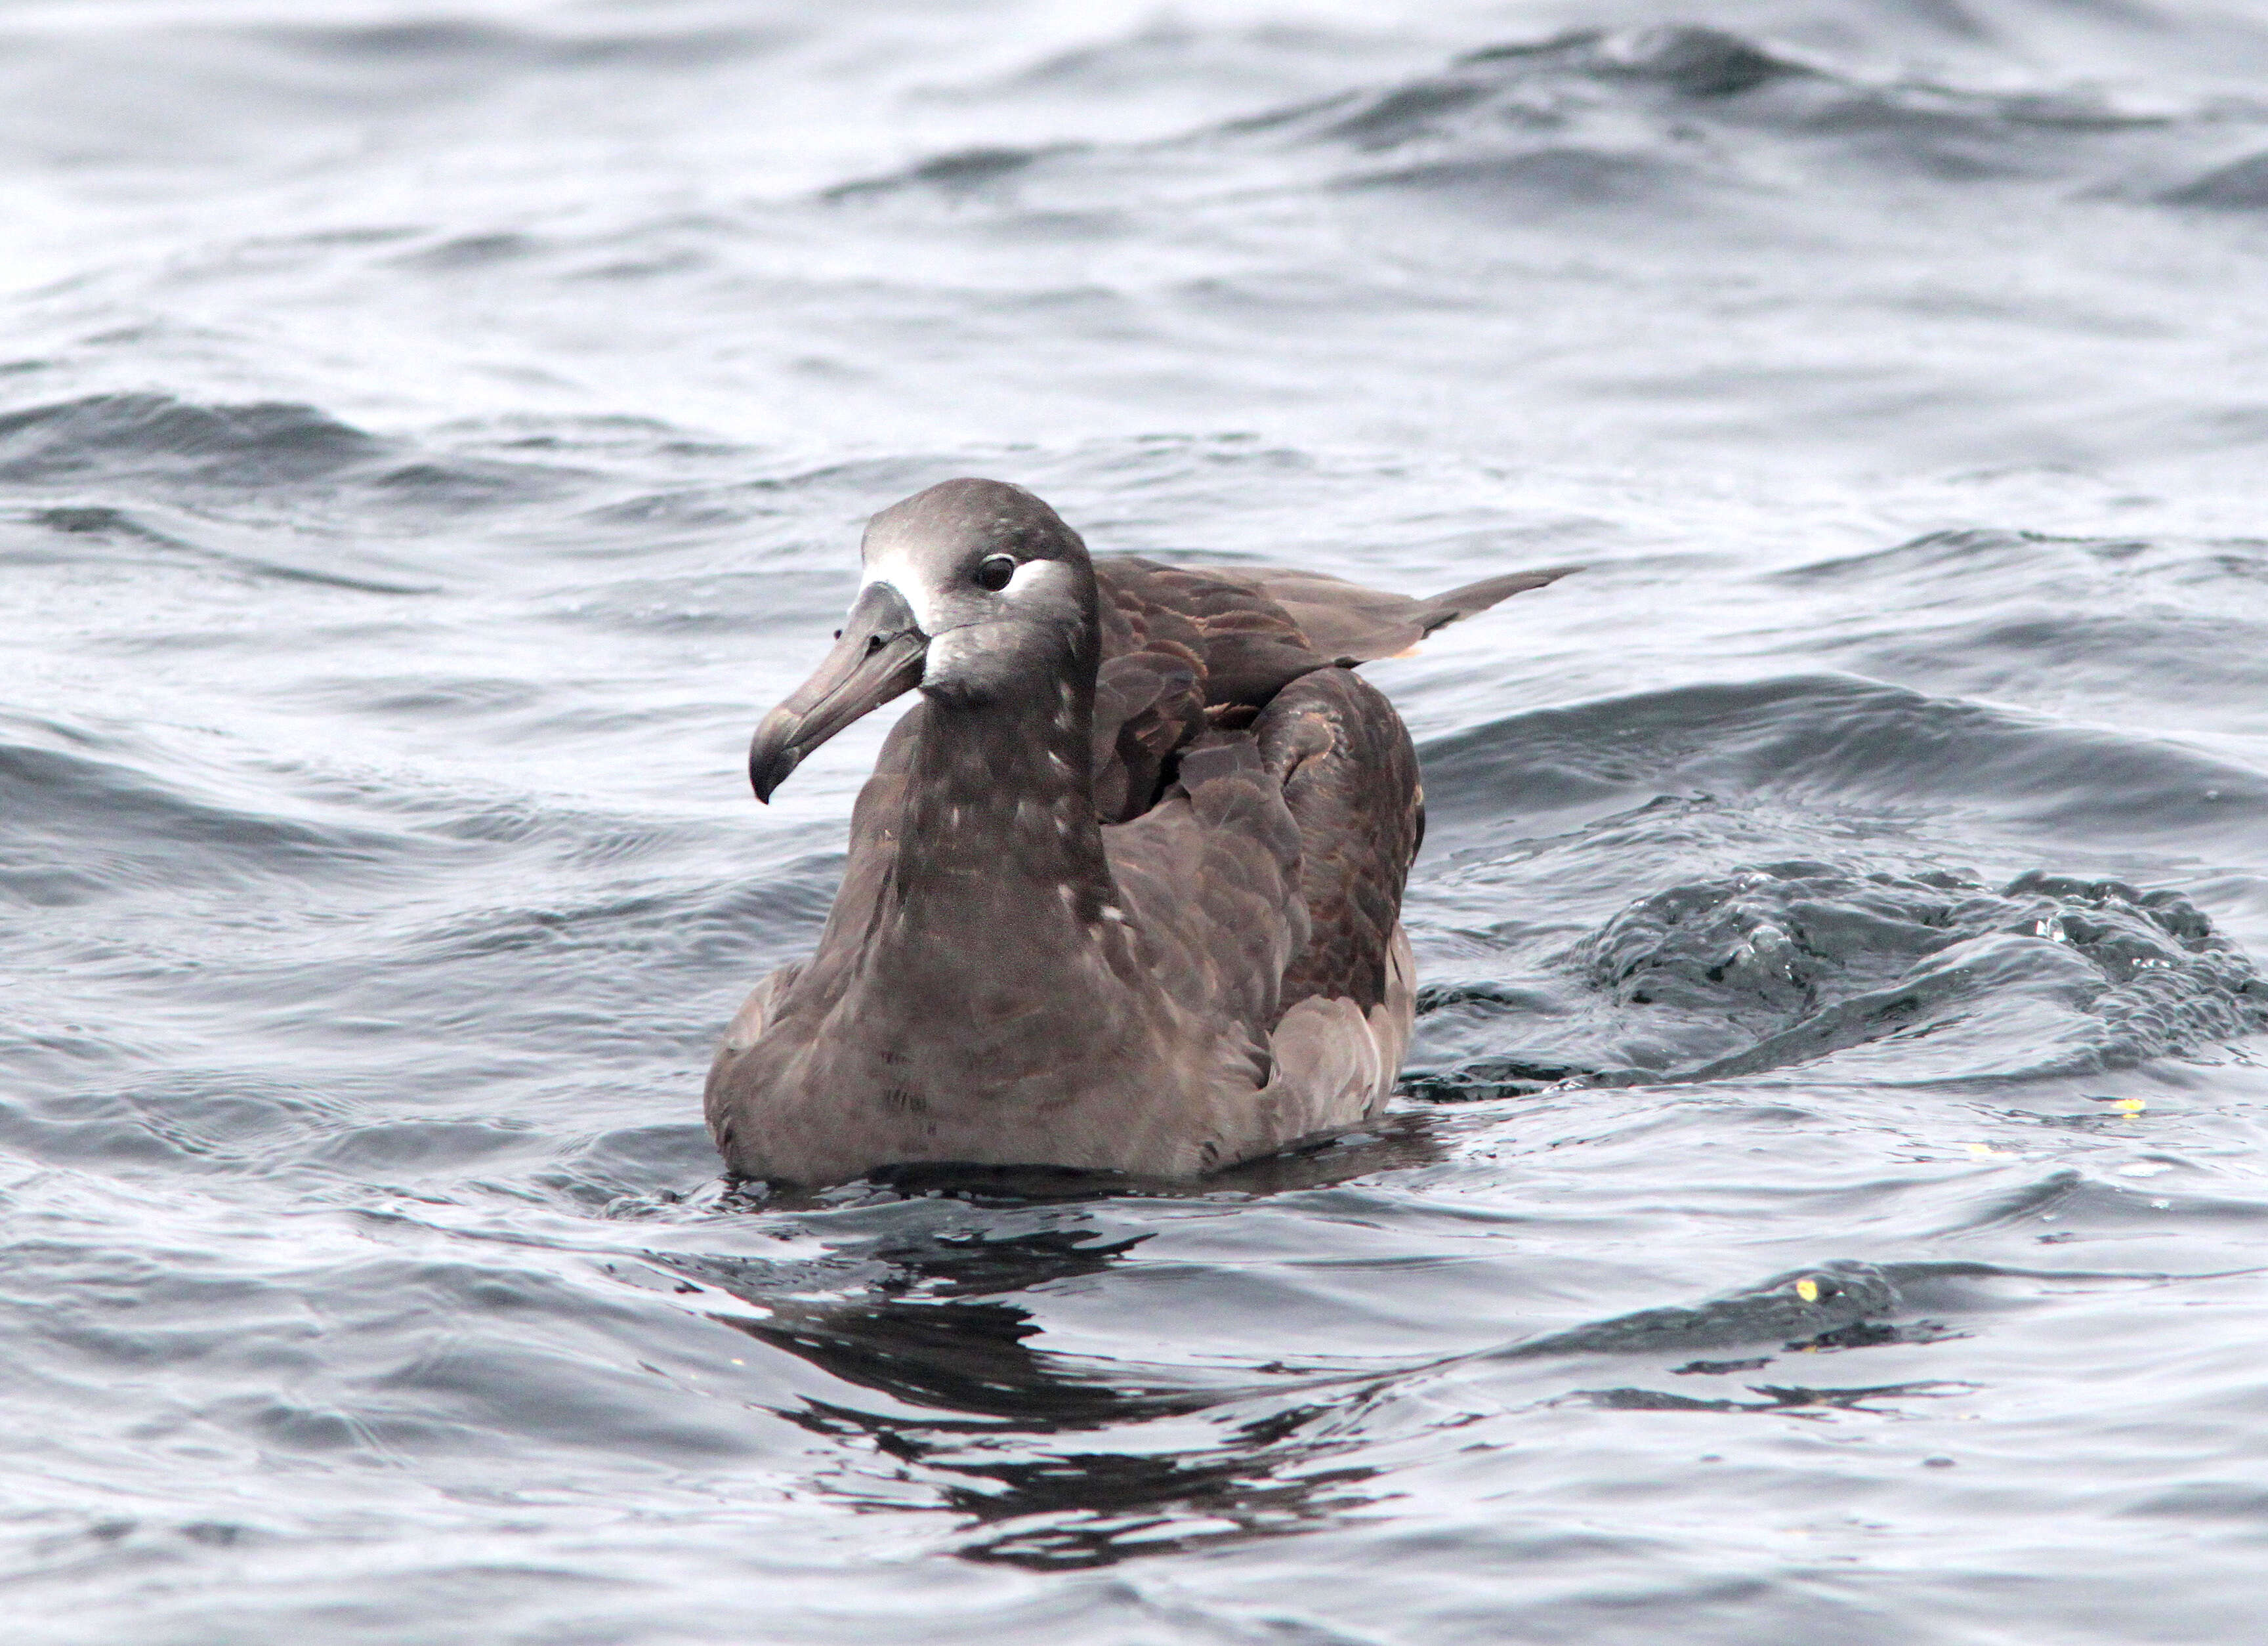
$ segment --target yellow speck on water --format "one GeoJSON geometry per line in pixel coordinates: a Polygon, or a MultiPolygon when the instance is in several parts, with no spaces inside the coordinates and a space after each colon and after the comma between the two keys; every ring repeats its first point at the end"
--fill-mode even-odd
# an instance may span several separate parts
{"type": "Polygon", "coordinates": [[[1798,1281],[1796,1288],[1797,1293],[1801,1301],[1807,1303],[1816,1303],[1820,1294],[1818,1284],[1814,1281],[1807,1278],[1798,1281]]]}
{"type": "Polygon", "coordinates": [[[2139,1113],[2147,1107],[2144,1099],[2132,1096],[2119,1099],[2115,1106],[2121,1111],[2128,1113],[2139,1113]]]}

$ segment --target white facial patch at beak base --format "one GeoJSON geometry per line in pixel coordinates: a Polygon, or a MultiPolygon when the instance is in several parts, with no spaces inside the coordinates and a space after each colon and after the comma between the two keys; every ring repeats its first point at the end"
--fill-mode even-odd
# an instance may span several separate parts
{"type": "Polygon", "coordinates": [[[936,635],[941,625],[934,591],[904,555],[886,552],[873,556],[865,564],[860,589],[877,583],[887,584],[904,601],[924,634],[936,635]]]}

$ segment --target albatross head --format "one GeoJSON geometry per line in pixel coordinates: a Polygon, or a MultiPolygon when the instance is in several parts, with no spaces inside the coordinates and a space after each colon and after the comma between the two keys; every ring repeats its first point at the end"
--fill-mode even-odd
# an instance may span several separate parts
{"type": "Polygon", "coordinates": [[[1093,644],[1094,579],[1084,543],[1046,503],[1020,487],[983,479],[959,479],[935,485],[880,513],[870,522],[863,543],[864,582],[833,649],[807,682],[764,718],[751,743],[750,775],[756,795],[765,801],[806,754],[853,721],[917,685],[937,702],[981,707],[1018,684],[1059,670],[1093,644]]]}

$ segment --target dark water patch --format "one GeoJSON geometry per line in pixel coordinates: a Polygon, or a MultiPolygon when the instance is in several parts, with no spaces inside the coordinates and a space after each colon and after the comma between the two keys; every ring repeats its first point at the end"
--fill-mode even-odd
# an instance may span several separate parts
{"type": "Polygon", "coordinates": [[[414,251],[399,254],[390,261],[401,267],[438,272],[483,269],[497,263],[532,256],[544,249],[544,243],[533,236],[519,232],[498,231],[453,236],[414,251]]]}
{"type": "Polygon", "coordinates": [[[95,395],[0,414],[0,481],[36,486],[83,482],[90,477],[144,477],[225,486],[291,485],[322,478],[383,455],[387,444],[310,406],[283,402],[206,406],[154,393],[95,395]]]}
{"type": "Polygon", "coordinates": [[[2268,1524],[2268,1490],[2244,1481],[2228,1480],[2194,1482],[2148,1498],[2116,1511],[2122,1516],[2146,1518],[2172,1518],[2268,1524]]]}
{"type": "Polygon", "coordinates": [[[948,1488],[946,1504],[983,1524],[1005,1522],[1009,1528],[968,1541],[957,1551],[966,1559],[1049,1571],[1107,1567],[1131,1558],[1200,1552],[1246,1541],[1315,1531],[1371,1504],[1372,1495],[1356,1489],[1382,1472],[1366,1465],[1318,1470],[1311,1460],[1352,1449],[1281,1449],[1265,1460],[1240,1453],[1219,1458],[1197,1453],[1171,1458],[1097,1453],[1039,1462],[944,1465],[987,1481],[986,1487],[948,1488]]]}
{"type": "Polygon", "coordinates": [[[481,716],[526,708],[541,696],[541,689],[526,681],[488,678],[460,678],[420,675],[405,676],[308,682],[291,694],[293,700],[309,706],[343,712],[417,719],[454,719],[481,716]]]}
{"type": "Polygon", "coordinates": [[[1553,961],[1612,1000],[1619,1020],[1602,1033],[1595,1015],[1569,1021],[1565,998],[1521,989],[1440,991],[1426,1004],[1455,1018],[1420,1041],[1518,1035],[1519,1052],[1486,1053],[1413,1072],[1411,1089],[1437,1099],[1507,1095],[1551,1079],[1710,1081],[1747,1077],[1865,1050],[1872,1079],[1943,1081],[2093,1072],[2205,1050],[2268,1030],[2268,980],[2181,894],[2029,872],[1996,891],[1945,871],[1909,877],[1799,860],[1744,868],[1719,880],[1683,882],[1627,908],[1553,961]],[[1635,1066],[1601,1068],[1602,1052],[1635,1066]],[[1556,1059],[1552,1043],[1572,1037],[1556,1059]]]}
{"type": "Polygon", "coordinates": [[[589,482],[588,474],[554,466],[526,463],[508,464],[454,457],[447,461],[421,461],[387,468],[371,474],[364,483],[382,506],[461,513],[501,506],[518,506],[569,494],[589,482]]]}
{"type": "Polygon", "coordinates": [[[716,25],[616,30],[571,28],[555,31],[442,18],[431,20],[270,25],[239,31],[244,37],[282,45],[311,58],[331,60],[358,71],[444,66],[493,73],[500,70],[649,68],[674,71],[703,67],[773,48],[790,36],[776,26],[716,25]]]}
{"type": "Polygon", "coordinates": [[[306,821],[202,799],[132,765],[20,742],[0,742],[0,786],[9,802],[0,812],[0,871],[33,906],[57,906],[132,888],[170,887],[230,880],[262,882],[379,873],[404,860],[406,839],[364,827],[306,821]]]}
{"type": "MultiPolygon", "coordinates": [[[[1106,1377],[1035,1350],[1027,1343],[1041,1331],[1027,1310],[996,1300],[806,1308],[776,1301],[769,1318],[731,1323],[751,1338],[819,1367],[843,1384],[909,1405],[955,1413],[938,1425],[946,1436],[1002,1426],[1044,1434],[1197,1410],[1216,1403],[1219,1395],[1171,1384],[1143,1383],[1134,1369],[1113,1368],[1106,1377]]],[[[916,1446],[908,1430],[920,1426],[893,1424],[908,1450],[916,1446]]],[[[852,1409],[836,1406],[831,1415],[847,1416],[852,1409]]]]}
{"type": "Polygon", "coordinates": [[[158,393],[98,395],[0,414],[0,483],[78,495],[116,487],[158,500],[178,499],[194,512],[162,528],[144,518],[152,511],[77,500],[26,510],[20,517],[58,533],[119,539],[197,557],[254,574],[300,579],[379,593],[431,593],[431,585],[357,575],[351,563],[372,558],[366,546],[349,541],[337,546],[350,570],[304,564],[304,534],[283,553],[267,520],[230,526],[210,513],[217,503],[240,510],[239,498],[288,493],[312,524],[342,507],[460,513],[475,508],[547,500],[591,483],[590,472],[557,464],[416,451],[409,442],[371,435],[308,405],[284,402],[203,404],[158,393]],[[222,534],[236,541],[225,546],[210,540],[222,534]]]}
{"type": "Polygon", "coordinates": [[[1882,1402],[1918,1397],[1948,1396],[1974,1389],[1974,1384],[1935,1381],[1857,1387],[1754,1386],[1752,1392],[1763,1398],[1753,1401],[1698,1398],[1653,1390],[1623,1388],[1581,1391],[1565,1398],[1607,1410],[1641,1412],[1797,1413],[1822,1410],[1879,1411],[1882,1402]]]}
{"type": "Polygon", "coordinates": [[[781,1292],[822,1277],[765,1266],[744,1281],[715,1259],[676,1263],[682,1272],[762,1304],[764,1318],[731,1323],[751,1338],[825,1371],[844,1392],[780,1412],[814,1434],[880,1451],[887,1474],[853,1470],[836,1487],[855,1502],[899,1503],[911,1484],[975,1529],[953,1546],[965,1559],[1047,1570],[1108,1565],[1130,1558],[1314,1529],[1369,1501],[1356,1487],[1379,1472],[1371,1465],[1320,1466],[1359,1445],[1351,1434],[1330,1432],[1364,1388],[1319,1405],[1300,1397],[1313,1379],[1278,1392],[1245,1376],[1199,1378],[1050,1354],[1034,1343],[1041,1328],[1025,1303],[1034,1286],[1104,1275],[1147,1236],[1100,1240],[1074,1227],[961,1231],[949,1226],[921,1236],[858,1243],[863,1272],[839,1268],[821,1284],[865,1279],[873,1292],[849,1302],[806,1302],[781,1292]],[[1173,1424],[1181,1438],[1166,1450],[1145,1430],[1173,1424]]]}
{"type": "Polygon", "coordinates": [[[1938,1322],[1925,1320],[1904,1324],[1862,1321],[1823,1332],[1812,1338],[1792,1342],[1785,1346],[1790,1353],[1823,1354],[1902,1344],[1926,1344],[1948,1341],[1966,1335],[1938,1322]]]}
{"type": "Polygon", "coordinates": [[[1460,179],[1565,179],[1569,199],[1636,198],[1631,176],[1786,188],[1788,166],[1853,166],[1879,181],[2109,178],[2213,132],[2220,117],[2126,107],[2091,87],[1974,91],[1915,79],[1874,80],[1716,26],[1674,24],[1625,30],[1589,29],[1469,53],[1440,71],[1225,123],[1198,140],[1364,156],[1334,182],[1452,184],[1460,179]],[[1609,157],[1629,171],[1617,188],[1601,187],[1609,157]]]}
{"type": "Polygon", "coordinates": [[[1543,60],[1572,61],[1603,78],[1625,78],[1658,85],[1685,97],[1712,100],[1748,92],[1781,79],[1817,75],[1820,71],[1729,31],[1704,26],[1668,25],[1624,33],[1580,30],[1541,43],[1501,45],[1470,53],[1460,61],[1462,65],[1514,64],[1526,67],[1543,60]]]}
{"type": "Polygon", "coordinates": [[[1540,1060],[1531,1056],[1487,1056],[1467,1059],[1447,1066],[1424,1066],[1405,1071],[1398,1087],[1403,1093],[1428,1102],[1447,1103],[1489,1101],[1536,1092],[1570,1081],[1585,1081],[1602,1073],[1593,1065],[1540,1060]]]}
{"type": "Polygon", "coordinates": [[[2183,723],[2268,727],[2268,622],[2231,615],[2195,612],[2113,613],[2039,612],[2030,615],[1999,616],[1932,630],[1909,626],[1894,638],[1870,637],[1835,648],[1858,668],[1874,676],[2007,701],[2084,705],[2098,718],[2138,702],[2181,714],[2183,723]]]}
{"type": "Polygon", "coordinates": [[[509,1152],[523,1152],[541,1144],[526,1123],[460,1120],[399,1119],[366,1122],[325,1144],[311,1158],[341,1171],[390,1177],[401,1173],[449,1172],[509,1152]]]}
{"type": "MultiPolygon", "coordinates": [[[[211,521],[188,520],[161,527],[151,520],[164,510],[130,510],[107,506],[74,505],[0,512],[0,519],[13,518],[40,531],[39,538],[23,538],[0,551],[0,564],[82,566],[99,560],[116,565],[182,565],[250,580],[298,583],[374,594],[426,594],[438,592],[437,585],[385,580],[332,566],[296,564],[276,557],[271,550],[254,554],[202,539],[216,531],[211,521]]],[[[364,551],[348,551],[338,558],[366,562],[373,558],[364,551]]]]}
{"type": "Polygon", "coordinates": [[[1903,1303],[1896,1288],[1881,1270],[1868,1264],[1838,1261],[1785,1274],[1698,1306],[1652,1309],[1529,1340],[1495,1352],[1493,1358],[1521,1359],[1585,1354],[1679,1354],[1816,1336],[1898,1312],[1903,1303]]]}
{"type": "Polygon", "coordinates": [[[2130,1291],[2223,1277],[2125,1271],[2026,1269],[1981,1262],[1928,1261],[1882,1264],[1838,1260],[1786,1273],[1755,1286],[1737,1288],[1697,1305],[1656,1307],[1532,1339],[1470,1359],[1482,1363],[1596,1354],[1662,1356],[1771,1345],[1778,1353],[1720,1359],[1697,1359],[1668,1369],[1672,1375],[1719,1377],[1758,1371],[1785,1354],[1819,1354],[1889,1347],[1950,1344],[1973,1335],[1940,1320],[1911,1318],[1925,1308],[1966,1317],[2039,1309],[2062,1297],[2091,1289],[2130,1291]]]}
{"type": "Polygon", "coordinates": [[[1948,1029],[1948,1010],[1976,1009],[1979,993],[2041,988],[2102,1022],[2081,1066],[2092,1069],[2177,1052],[2268,1026],[2268,981],[2179,893],[2029,873],[1994,894],[1942,875],[1933,883],[1874,875],[1860,882],[1820,864],[1778,865],[1713,885],[1681,887],[1625,912],[1580,951],[1594,983],[1626,1004],[1697,1008],[1747,1027],[1784,1013],[1801,1018],[1753,1046],[1692,1072],[1697,1080],[1749,1074],[1890,1036],[1927,1037],[1948,1029]]]}
{"type": "Polygon", "coordinates": [[[821,200],[841,202],[911,189],[933,191],[949,197],[976,195],[1018,177],[1037,163],[1057,155],[1080,151],[1070,144],[1036,148],[986,147],[954,151],[940,155],[895,173],[836,185],[821,192],[821,200]]]}
{"type": "Polygon", "coordinates": [[[1438,78],[1417,80],[1363,101],[1353,112],[1336,116],[1325,129],[1331,135],[1359,146],[1390,147],[1413,135],[1429,129],[1432,122],[1485,100],[1491,89],[1484,80],[1438,78]]]}
{"type": "Polygon", "coordinates": [[[107,1092],[52,1092],[0,1111],[0,1141],[33,1157],[115,1165],[141,1164],[199,1171],[261,1170],[352,1124],[347,1105],[320,1092],[254,1075],[177,1068],[120,1090],[107,1092]]]}
{"type": "MultiPolygon", "coordinates": [[[[1301,122],[1305,133],[1373,151],[1511,131],[1564,132],[1591,110],[1595,92],[1621,86],[1635,92],[1659,91],[1675,100],[1705,102],[1734,97],[1782,79],[1820,73],[1726,31],[1700,26],[1669,26],[1623,33],[1584,29],[1538,42],[1506,44],[1468,54],[1442,73],[1423,76],[1388,88],[1318,106],[1301,122]]],[[[1299,117],[1295,114],[1267,121],[1278,129],[1299,117]]]]}
{"type": "Polygon", "coordinates": [[[571,1149],[534,1179],[541,1186],[608,1216],[627,1216],[678,1203],[709,1186],[718,1177],[718,1158],[705,1126],[688,1121],[681,1124],[623,1127],[606,1132],[571,1149]]]}
{"type": "Polygon", "coordinates": [[[1405,167],[1372,172],[1341,181],[1339,188],[1366,190],[1383,188],[1445,193],[1477,205],[1492,196],[1508,203],[1597,206],[1656,203],[1692,175],[1686,166],[1649,155],[1619,153],[1575,147],[1543,149],[1514,156],[1432,160],[1405,167]]]}
{"type": "Polygon", "coordinates": [[[1778,798],[1814,807],[1864,806],[1897,811],[1956,807],[2025,829],[2139,841],[2248,838],[2268,812],[2268,777],[2174,745],[2028,719],[1977,704],[1933,697],[1853,677],[1815,675],[1719,685],[1696,685],[1521,715],[1425,744],[1429,815],[1453,845],[1517,818],[1609,806],[1652,789],[1778,798]]]}
{"type": "Polygon", "coordinates": [[[2251,1227],[2268,1220],[2268,1199],[2212,1194],[2166,1185],[2154,1176],[2132,1182],[2112,1182],[2068,1169],[2051,1173],[1996,1200],[1943,1233],[1969,1233],[2049,1223],[2058,1230],[2108,1235],[2152,1233],[2192,1226],[2225,1225],[2249,1238],[2251,1227]]]}
{"type": "Polygon", "coordinates": [[[2243,158],[2212,170],[2190,182],[2165,191],[2158,197],[2168,204],[2245,211],[2268,209],[2268,152],[2243,158]]]}
{"type": "Polygon", "coordinates": [[[1888,548],[1808,563],[1771,574],[1771,580],[1800,587],[1874,581],[1933,589],[1951,586],[1992,587],[2013,574],[2035,579],[2069,568],[2093,580],[2148,553],[2150,543],[2136,538],[2069,536],[2021,530],[1970,528],[1931,533],[1888,548]]]}

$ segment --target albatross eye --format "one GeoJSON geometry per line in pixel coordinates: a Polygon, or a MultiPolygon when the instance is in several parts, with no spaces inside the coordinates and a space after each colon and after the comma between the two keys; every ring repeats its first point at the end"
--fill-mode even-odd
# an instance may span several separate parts
{"type": "Polygon", "coordinates": [[[1014,574],[1018,563],[1012,557],[1005,555],[992,555],[981,561],[976,569],[975,580],[986,590],[997,592],[1005,587],[1014,574]]]}

